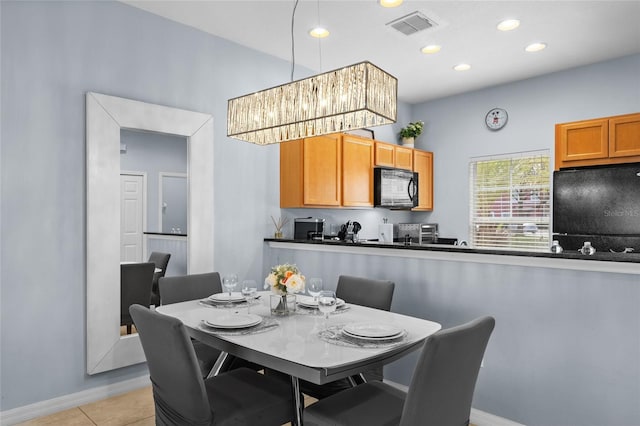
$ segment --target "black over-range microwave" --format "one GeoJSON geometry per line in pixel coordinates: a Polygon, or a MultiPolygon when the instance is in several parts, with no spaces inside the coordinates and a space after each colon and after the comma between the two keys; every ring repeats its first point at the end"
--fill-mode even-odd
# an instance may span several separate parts
{"type": "Polygon", "coordinates": [[[410,209],[418,206],[418,173],[407,170],[391,168],[378,167],[374,169],[374,207],[384,207],[392,209],[410,209]]]}

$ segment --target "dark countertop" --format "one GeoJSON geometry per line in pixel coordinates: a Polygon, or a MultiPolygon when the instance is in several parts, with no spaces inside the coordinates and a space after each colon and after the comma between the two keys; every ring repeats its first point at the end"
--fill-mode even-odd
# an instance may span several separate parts
{"type": "Polygon", "coordinates": [[[593,255],[583,255],[578,252],[570,252],[566,251],[560,254],[540,252],[515,251],[509,250],[475,249],[464,246],[433,244],[422,245],[414,244],[407,245],[404,243],[382,244],[376,241],[364,241],[356,243],[347,242],[336,240],[324,240],[320,241],[264,238],[264,242],[281,242],[302,244],[357,247],[367,247],[404,250],[415,250],[441,252],[485,254],[494,255],[546,258],[563,259],[570,259],[592,261],[620,262],[627,263],[640,263],[640,252],[634,253],[621,253],[597,252],[593,255]]]}
{"type": "Polygon", "coordinates": [[[154,235],[171,236],[173,237],[178,236],[183,237],[187,237],[187,234],[179,233],[170,233],[154,232],[150,232],[146,231],[142,233],[146,235],[154,235]]]}

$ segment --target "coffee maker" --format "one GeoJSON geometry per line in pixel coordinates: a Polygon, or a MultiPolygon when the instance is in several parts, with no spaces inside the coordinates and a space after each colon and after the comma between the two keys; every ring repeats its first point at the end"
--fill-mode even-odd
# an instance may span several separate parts
{"type": "Polygon", "coordinates": [[[294,219],[294,239],[299,240],[312,240],[321,241],[324,237],[324,227],[325,219],[308,217],[306,218],[298,218],[294,219]]]}

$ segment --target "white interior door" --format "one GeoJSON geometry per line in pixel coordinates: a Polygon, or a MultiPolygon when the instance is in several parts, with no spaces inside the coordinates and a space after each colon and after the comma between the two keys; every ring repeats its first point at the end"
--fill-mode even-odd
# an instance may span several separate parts
{"type": "Polygon", "coordinates": [[[121,210],[121,235],[120,240],[121,250],[120,261],[126,261],[141,262],[143,253],[143,230],[145,213],[144,209],[145,191],[145,180],[143,175],[120,174],[121,198],[120,202],[121,210]]]}

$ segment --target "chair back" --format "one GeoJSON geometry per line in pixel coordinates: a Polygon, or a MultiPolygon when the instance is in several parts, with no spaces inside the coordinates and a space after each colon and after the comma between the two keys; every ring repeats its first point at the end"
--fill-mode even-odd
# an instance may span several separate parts
{"type": "Polygon", "coordinates": [[[166,271],[171,255],[170,253],[152,252],[149,257],[148,261],[154,263],[156,268],[162,269],[156,274],[158,278],[161,277],[165,277],[166,271]]]}
{"type": "Polygon", "coordinates": [[[351,276],[339,275],[336,291],[336,296],[350,303],[374,308],[389,311],[391,306],[395,284],[391,281],[371,279],[351,276]]]}
{"type": "Polygon", "coordinates": [[[159,291],[159,279],[165,276],[168,264],[171,254],[169,253],[156,252],[152,252],[149,257],[149,261],[154,263],[160,270],[159,272],[154,273],[153,280],[152,289],[150,295],[150,305],[159,306],[161,303],[159,291]]]}
{"type": "Polygon", "coordinates": [[[400,426],[421,425],[458,426],[468,425],[473,395],[482,359],[489,339],[495,325],[495,318],[487,316],[459,326],[440,331],[430,336],[426,341],[414,373],[408,392],[403,411],[400,426]]]}
{"type": "Polygon", "coordinates": [[[129,325],[133,323],[129,314],[129,306],[133,304],[140,304],[149,307],[149,296],[151,292],[154,270],[154,263],[150,262],[144,263],[129,263],[120,265],[121,271],[120,279],[121,281],[121,325],[129,325]]]}
{"type": "Polygon", "coordinates": [[[184,276],[168,277],[159,278],[159,285],[160,297],[162,305],[181,302],[189,300],[203,299],[213,294],[222,292],[222,288],[220,276],[218,272],[212,272],[210,273],[196,274],[184,276]]]}
{"type": "Polygon", "coordinates": [[[211,409],[205,387],[191,341],[182,322],[175,318],[161,314],[139,305],[130,306],[130,312],[138,331],[147,362],[152,384],[156,415],[156,424],[165,425],[211,425],[212,417],[211,409]]]}

